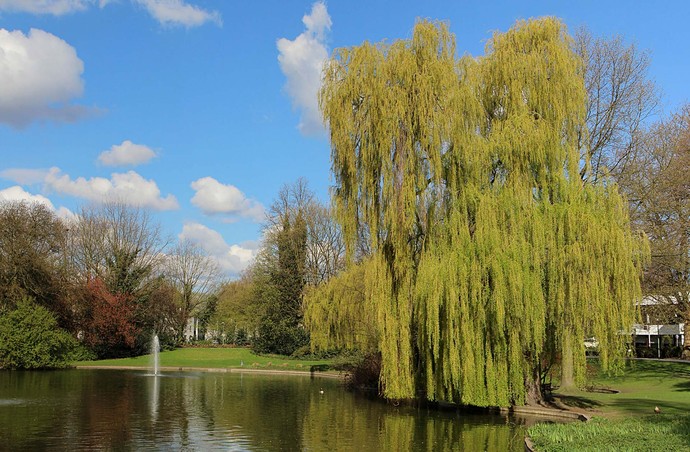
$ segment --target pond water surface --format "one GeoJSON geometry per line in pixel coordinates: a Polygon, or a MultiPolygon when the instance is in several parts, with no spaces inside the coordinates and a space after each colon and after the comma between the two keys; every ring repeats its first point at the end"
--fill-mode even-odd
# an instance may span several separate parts
{"type": "Polygon", "coordinates": [[[526,419],[494,415],[474,415],[410,407],[395,407],[346,390],[340,381],[318,377],[201,372],[165,373],[155,378],[142,371],[105,370],[74,370],[38,372],[0,371],[0,450],[221,450],[252,451],[435,451],[454,450],[477,451],[523,451],[526,419]]]}

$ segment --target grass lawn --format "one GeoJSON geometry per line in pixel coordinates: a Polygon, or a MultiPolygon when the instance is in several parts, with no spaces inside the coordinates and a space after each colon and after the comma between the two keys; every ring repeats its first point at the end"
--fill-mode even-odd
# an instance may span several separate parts
{"type": "MultiPolygon", "coordinates": [[[[331,363],[326,360],[302,360],[270,355],[256,355],[246,348],[181,348],[175,350],[161,352],[159,356],[160,367],[229,368],[249,368],[273,370],[293,370],[309,371],[312,366],[326,366],[331,363]]],[[[140,357],[106,360],[77,362],[72,364],[79,366],[129,366],[146,368],[152,365],[151,355],[138,356],[140,357]]]]}
{"type": "Polygon", "coordinates": [[[653,414],[654,407],[658,406],[664,414],[683,414],[690,413],[690,363],[683,363],[637,360],[628,360],[623,374],[619,376],[608,376],[598,371],[597,360],[592,360],[589,364],[595,375],[590,384],[597,389],[612,389],[620,392],[616,394],[601,392],[575,391],[562,394],[555,390],[555,395],[561,395],[561,401],[568,405],[591,409],[597,414],[612,418],[653,414]]]}
{"type": "Polygon", "coordinates": [[[592,388],[601,392],[575,391],[564,393],[554,392],[564,404],[586,410],[595,416],[592,421],[585,423],[576,422],[568,424],[543,424],[532,426],[528,431],[537,451],[607,450],[624,451],[648,451],[657,450],[690,451],[690,363],[683,363],[631,360],[627,362],[624,374],[617,376],[608,376],[598,371],[597,361],[593,360],[590,364],[595,375],[591,381],[592,388]],[[661,414],[654,414],[654,407],[660,407],[661,414]],[[620,391],[616,393],[605,392],[607,389],[620,391]]]}

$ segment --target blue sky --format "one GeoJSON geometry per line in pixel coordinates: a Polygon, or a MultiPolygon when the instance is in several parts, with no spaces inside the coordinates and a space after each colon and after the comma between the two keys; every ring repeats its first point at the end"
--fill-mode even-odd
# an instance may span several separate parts
{"type": "Polygon", "coordinates": [[[311,1],[141,0],[0,0],[0,199],[31,199],[45,202],[65,217],[87,204],[113,197],[150,208],[168,235],[200,242],[230,275],[241,271],[251,260],[260,239],[262,214],[282,186],[304,176],[320,198],[327,201],[330,182],[329,145],[315,108],[319,65],[334,48],[409,37],[416,18],[446,19],[456,35],[459,51],[480,56],[492,31],[506,30],[518,19],[550,15],[561,17],[571,30],[586,24],[595,35],[621,35],[652,53],[651,75],[663,92],[663,110],[668,113],[690,100],[690,29],[687,25],[690,6],[684,2],[646,2],[624,1],[534,2],[368,0],[315,3],[311,1]]]}

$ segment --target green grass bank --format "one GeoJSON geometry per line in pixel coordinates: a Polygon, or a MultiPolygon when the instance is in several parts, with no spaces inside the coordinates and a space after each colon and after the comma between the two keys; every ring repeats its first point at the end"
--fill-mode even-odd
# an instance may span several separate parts
{"type": "Polygon", "coordinates": [[[653,414],[637,417],[618,419],[609,419],[601,417],[596,417],[586,423],[576,422],[565,424],[537,424],[529,428],[529,433],[536,451],[564,452],[585,451],[690,451],[690,415],[653,414]]]}
{"type": "MultiPolygon", "coordinates": [[[[314,360],[296,359],[279,356],[263,355],[256,355],[248,348],[196,348],[191,347],[177,349],[170,351],[164,351],[159,354],[159,363],[161,368],[197,368],[220,369],[237,369],[241,368],[271,370],[310,371],[314,366],[320,369],[326,369],[331,363],[327,360],[314,360]]],[[[139,357],[118,359],[91,361],[75,362],[74,365],[80,367],[136,367],[147,368],[152,365],[152,355],[144,355],[139,357]]]]}
{"type": "Polygon", "coordinates": [[[574,409],[595,416],[589,423],[574,422],[567,424],[541,424],[530,427],[528,433],[537,451],[652,451],[656,450],[690,451],[690,363],[640,360],[628,360],[623,374],[615,376],[607,375],[599,371],[597,363],[594,359],[590,363],[591,385],[588,389],[554,394],[561,403],[574,409]],[[654,413],[656,406],[660,411],[659,415],[654,413]]]}

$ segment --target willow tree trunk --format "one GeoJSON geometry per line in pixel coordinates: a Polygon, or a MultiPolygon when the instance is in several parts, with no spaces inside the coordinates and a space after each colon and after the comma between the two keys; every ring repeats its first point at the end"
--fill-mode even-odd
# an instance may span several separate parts
{"type": "Polygon", "coordinates": [[[540,373],[538,368],[534,368],[530,377],[525,378],[525,404],[531,406],[542,405],[544,400],[543,395],[541,389],[541,382],[540,373]]]}
{"type": "Polygon", "coordinates": [[[561,380],[559,388],[561,390],[569,390],[575,388],[574,373],[574,366],[573,351],[572,338],[570,334],[564,334],[563,341],[561,365],[561,380]]]}

